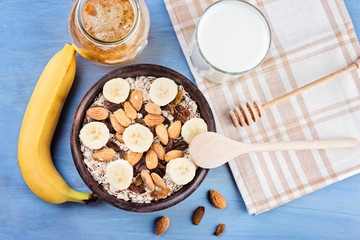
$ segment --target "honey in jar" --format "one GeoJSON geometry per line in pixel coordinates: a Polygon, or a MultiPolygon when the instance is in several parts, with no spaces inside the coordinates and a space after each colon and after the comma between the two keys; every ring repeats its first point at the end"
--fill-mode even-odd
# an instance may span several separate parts
{"type": "Polygon", "coordinates": [[[69,21],[69,33],[73,44],[79,54],[85,58],[96,63],[109,65],[120,64],[133,59],[142,51],[147,44],[147,40],[150,23],[149,13],[143,0],[79,0],[74,3],[71,11],[69,21]]]}

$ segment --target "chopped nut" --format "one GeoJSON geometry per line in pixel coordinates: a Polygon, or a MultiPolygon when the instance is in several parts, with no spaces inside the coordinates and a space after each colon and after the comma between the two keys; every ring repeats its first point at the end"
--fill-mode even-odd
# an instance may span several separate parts
{"type": "Polygon", "coordinates": [[[150,195],[152,198],[157,199],[165,198],[170,192],[170,189],[168,188],[164,188],[166,189],[162,189],[155,191],[153,191],[150,195]]]}
{"type": "Polygon", "coordinates": [[[190,115],[190,111],[185,108],[185,107],[181,105],[177,105],[175,108],[174,118],[177,120],[179,120],[183,123],[185,123],[190,115]]]}

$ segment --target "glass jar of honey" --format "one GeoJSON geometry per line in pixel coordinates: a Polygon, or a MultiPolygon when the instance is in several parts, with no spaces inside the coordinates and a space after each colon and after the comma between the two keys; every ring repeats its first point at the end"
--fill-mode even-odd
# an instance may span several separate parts
{"type": "Polygon", "coordinates": [[[95,63],[103,65],[117,65],[132,60],[141,53],[147,44],[148,35],[150,24],[150,19],[148,10],[143,0],[76,0],[73,5],[70,14],[68,27],[71,40],[77,52],[83,57],[95,63]]]}

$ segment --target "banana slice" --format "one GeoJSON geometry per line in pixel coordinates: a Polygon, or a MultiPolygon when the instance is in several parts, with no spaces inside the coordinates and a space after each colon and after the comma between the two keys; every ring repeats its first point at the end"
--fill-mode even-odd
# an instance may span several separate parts
{"type": "Polygon", "coordinates": [[[172,181],[179,185],[184,185],[192,181],[192,180],[195,176],[196,170],[196,168],[194,164],[190,159],[184,158],[178,158],[171,160],[166,166],[166,174],[169,176],[172,181]]]}
{"type": "Polygon", "coordinates": [[[83,126],[83,127],[80,131],[80,132],[79,136],[82,143],[87,147],[91,149],[99,149],[105,145],[108,141],[110,136],[109,130],[105,124],[101,122],[92,122],[83,126]]]}
{"type": "Polygon", "coordinates": [[[184,124],[181,131],[181,135],[188,144],[189,144],[196,135],[203,132],[207,132],[208,130],[206,122],[203,119],[199,118],[195,118],[191,119],[184,124]]]}
{"type": "Polygon", "coordinates": [[[150,97],[153,102],[159,106],[164,106],[171,102],[176,96],[178,91],[178,87],[176,83],[172,80],[168,78],[159,78],[154,81],[150,87],[150,97]]]}
{"type": "Polygon", "coordinates": [[[103,94],[106,99],[111,102],[118,104],[125,101],[128,97],[130,89],[130,86],[127,80],[120,78],[114,78],[105,83],[103,89],[103,94]]]}
{"type": "Polygon", "coordinates": [[[113,162],[112,162],[107,166],[106,171],[106,178],[112,187],[118,190],[122,190],[128,188],[130,185],[132,181],[133,175],[133,167],[127,162],[129,161],[121,160],[117,160],[113,162]]]}
{"type": "Polygon", "coordinates": [[[151,131],[146,127],[140,124],[135,124],[126,128],[123,135],[123,140],[126,146],[133,152],[144,152],[148,150],[152,144],[153,142],[153,135],[151,131]]]}

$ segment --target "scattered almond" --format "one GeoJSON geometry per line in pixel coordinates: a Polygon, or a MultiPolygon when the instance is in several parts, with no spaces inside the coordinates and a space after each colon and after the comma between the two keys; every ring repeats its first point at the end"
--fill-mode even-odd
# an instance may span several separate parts
{"type": "Polygon", "coordinates": [[[117,132],[115,135],[115,137],[120,143],[124,143],[123,139],[123,135],[117,132]]]}
{"type": "Polygon", "coordinates": [[[214,234],[216,236],[218,236],[223,233],[225,228],[225,224],[222,224],[218,225],[214,234]]]}
{"type": "Polygon", "coordinates": [[[110,116],[110,122],[115,131],[120,134],[123,134],[124,130],[125,130],[123,126],[116,120],[115,116],[110,116]]]}
{"type": "Polygon", "coordinates": [[[125,101],[124,104],[124,109],[127,116],[131,119],[136,119],[137,117],[137,112],[135,108],[133,106],[129,101],[125,101]]]}
{"type": "Polygon", "coordinates": [[[161,123],[162,124],[158,124],[155,129],[156,134],[161,142],[165,145],[167,145],[169,140],[168,132],[165,126],[161,123]]]}
{"type": "Polygon", "coordinates": [[[101,107],[90,107],[86,112],[87,115],[91,118],[95,120],[104,120],[108,117],[109,113],[105,108],[101,107]]]}
{"type": "Polygon", "coordinates": [[[152,191],[156,190],[155,189],[155,188],[154,184],[150,175],[146,170],[142,170],[141,173],[141,177],[146,186],[152,191]]]}
{"type": "Polygon", "coordinates": [[[210,200],[214,206],[220,209],[222,209],[226,207],[226,201],[224,197],[218,192],[214,190],[210,190],[209,192],[209,196],[210,200]]]}
{"type": "Polygon", "coordinates": [[[160,143],[156,142],[155,142],[151,145],[151,149],[154,150],[160,160],[165,160],[165,151],[163,147],[160,143]]]}
{"type": "Polygon", "coordinates": [[[151,169],[149,170],[156,168],[158,164],[158,158],[156,152],[154,150],[150,149],[146,154],[145,158],[145,162],[148,169],[151,169]]]}
{"type": "Polygon", "coordinates": [[[173,159],[180,158],[184,156],[184,152],[180,150],[172,150],[168,152],[165,155],[165,161],[168,162],[173,159]]]}
{"type": "Polygon", "coordinates": [[[168,134],[170,138],[174,139],[178,138],[181,132],[181,121],[178,120],[174,122],[169,126],[168,130],[168,134]]]}
{"type": "Polygon", "coordinates": [[[160,188],[164,189],[165,188],[165,184],[161,177],[157,174],[153,172],[152,174],[151,172],[152,181],[153,179],[154,184],[160,188]]]}
{"type": "Polygon", "coordinates": [[[149,126],[155,126],[163,122],[166,119],[161,115],[147,114],[144,119],[146,125],[149,126]]]}
{"type": "Polygon", "coordinates": [[[130,118],[128,117],[123,109],[118,109],[118,110],[114,112],[114,115],[117,121],[124,127],[128,127],[132,123],[130,118]]]}
{"type": "Polygon", "coordinates": [[[165,198],[170,192],[170,189],[168,188],[164,188],[166,189],[162,189],[155,191],[153,191],[150,195],[152,198],[157,199],[165,198]]]}
{"type": "Polygon", "coordinates": [[[156,235],[159,236],[163,234],[165,232],[169,226],[169,218],[165,216],[159,218],[158,219],[156,223],[156,235]]]}
{"type": "Polygon", "coordinates": [[[134,89],[130,94],[130,101],[135,109],[139,112],[142,106],[143,102],[142,92],[138,89],[134,89]]]}
{"type": "Polygon", "coordinates": [[[205,207],[201,206],[197,208],[194,213],[193,218],[193,224],[198,225],[199,225],[199,224],[203,217],[205,212],[205,207]]]}
{"type": "Polygon", "coordinates": [[[143,153],[131,152],[127,155],[126,159],[132,166],[139,162],[141,159],[143,155],[143,153]]]}
{"type": "Polygon", "coordinates": [[[150,102],[146,104],[145,107],[146,112],[150,113],[148,114],[161,115],[162,113],[162,111],[160,107],[154,103],[150,102]]]}
{"type": "Polygon", "coordinates": [[[92,157],[94,160],[103,161],[108,161],[112,160],[115,156],[115,151],[111,148],[105,148],[95,152],[92,156],[92,157]]]}

